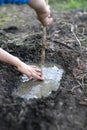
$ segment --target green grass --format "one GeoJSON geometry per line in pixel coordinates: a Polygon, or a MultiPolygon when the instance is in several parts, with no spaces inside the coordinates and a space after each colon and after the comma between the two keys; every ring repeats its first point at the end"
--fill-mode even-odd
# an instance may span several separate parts
{"type": "Polygon", "coordinates": [[[0,18],[0,27],[6,25],[4,24],[12,19],[10,17],[2,16],[4,17],[0,18]]]}
{"type": "Polygon", "coordinates": [[[87,8],[87,0],[49,0],[49,4],[50,3],[52,8],[55,9],[67,10],[70,9],[82,9],[87,8]]]}

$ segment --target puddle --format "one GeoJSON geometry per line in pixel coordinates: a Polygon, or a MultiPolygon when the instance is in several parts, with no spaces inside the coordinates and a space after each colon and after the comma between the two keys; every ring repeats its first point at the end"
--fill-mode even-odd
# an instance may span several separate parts
{"type": "Polygon", "coordinates": [[[60,83],[60,81],[62,78],[62,76],[64,71],[60,66],[56,65],[49,64],[49,65],[44,66],[43,70],[43,74],[45,79],[44,81],[39,81],[35,79],[31,80],[29,80],[29,78],[25,75],[24,74],[21,78],[21,85],[18,90],[17,93],[18,95],[29,100],[29,99],[36,98],[41,98],[42,96],[45,97],[49,95],[49,93],[50,95],[52,91],[56,91],[59,87],[60,83]]]}

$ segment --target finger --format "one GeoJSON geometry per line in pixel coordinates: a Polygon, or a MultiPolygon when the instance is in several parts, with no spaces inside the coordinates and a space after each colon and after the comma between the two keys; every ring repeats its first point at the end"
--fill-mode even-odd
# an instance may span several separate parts
{"type": "Polygon", "coordinates": [[[31,76],[29,76],[29,79],[32,80],[34,78],[31,76]]]}
{"type": "Polygon", "coordinates": [[[30,66],[33,68],[38,68],[36,66],[32,65],[30,66]]]}
{"type": "Polygon", "coordinates": [[[37,75],[41,76],[43,74],[41,73],[37,73],[37,75]]]}
{"type": "Polygon", "coordinates": [[[42,72],[40,71],[34,71],[32,72],[32,76],[35,75],[42,77],[40,76],[42,76],[42,72]]]}
{"type": "Polygon", "coordinates": [[[44,80],[43,76],[42,78],[42,73],[41,72],[37,72],[34,70],[32,70],[31,74],[29,71],[27,75],[28,75],[29,79],[35,78],[40,80],[44,80]]]}
{"type": "Polygon", "coordinates": [[[37,78],[39,80],[44,80],[44,77],[38,75],[34,73],[32,76],[35,78],[37,78]]]}
{"type": "Polygon", "coordinates": [[[39,69],[35,69],[36,72],[41,73],[41,70],[39,69]]]}
{"type": "Polygon", "coordinates": [[[32,66],[32,70],[33,69],[38,72],[41,72],[41,69],[37,68],[36,66],[32,66]]]}

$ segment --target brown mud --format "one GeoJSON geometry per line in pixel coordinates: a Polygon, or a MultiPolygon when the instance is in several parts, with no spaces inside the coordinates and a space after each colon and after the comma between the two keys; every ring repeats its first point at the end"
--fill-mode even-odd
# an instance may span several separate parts
{"type": "MultiPolygon", "coordinates": [[[[87,50],[86,46],[87,42],[87,10],[73,10],[68,12],[56,11],[52,11],[52,15],[54,19],[54,24],[47,28],[47,37],[46,56],[45,63],[55,63],[60,65],[64,68],[65,72],[59,88],[56,92],[53,90],[52,94],[45,98],[43,97],[39,99],[33,99],[28,101],[23,99],[15,94],[13,94],[14,89],[18,88],[20,84],[19,76],[20,78],[21,73],[16,70],[13,66],[0,62],[0,130],[71,130],[87,130],[87,50]]],[[[22,60],[31,64],[34,63],[40,63],[41,57],[42,28],[40,23],[35,19],[36,15],[33,10],[32,10],[26,6],[5,6],[0,8],[0,46],[12,54],[18,57],[22,60]]]]}

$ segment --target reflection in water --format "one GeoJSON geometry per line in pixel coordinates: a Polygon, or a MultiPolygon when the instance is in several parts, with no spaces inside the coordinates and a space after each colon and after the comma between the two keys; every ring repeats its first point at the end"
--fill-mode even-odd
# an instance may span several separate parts
{"type": "Polygon", "coordinates": [[[46,97],[47,96],[53,91],[57,90],[60,84],[60,81],[62,77],[64,70],[60,67],[56,65],[49,65],[48,67],[48,65],[43,68],[43,73],[45,80],[43,81],[39,81],[35,79],[31,80],[28,79],[27,76],[23,75],[21,79],[22,81],[21,87],[20,85],[18,92],[17,90],[17,93],[18,95],[29,100],[31,98],[41,98],[42,96],[46,97]]]}

